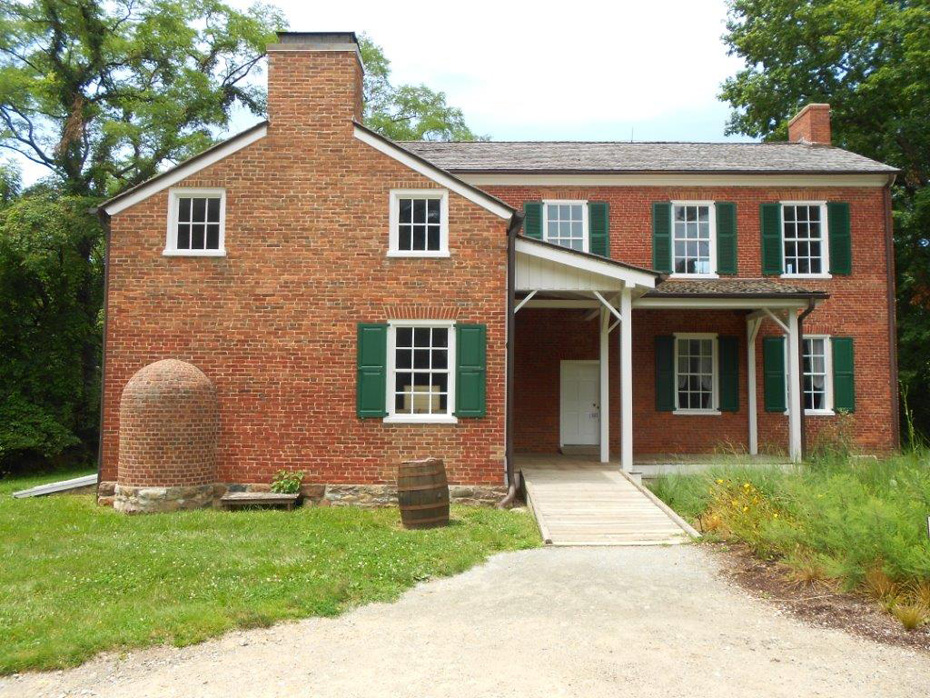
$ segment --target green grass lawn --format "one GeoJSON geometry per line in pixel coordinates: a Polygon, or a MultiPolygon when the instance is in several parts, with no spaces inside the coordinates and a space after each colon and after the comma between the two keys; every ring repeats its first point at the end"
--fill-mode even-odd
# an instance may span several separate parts
{"type": "Polygon", "coordinates": [[[144,646],[166,642],[184,646],[234,628],[261,626],[283,619],[333,615],[364,602],[392,600],[421,580],[462,572],[495,552],[534,547],[541,542],[530,514],[482,508],[454,507],[450,527],[423,531],[403,531],[396,509],[370,510],[318,507],[293,511],[205,511],[129,517],[95,505],[89,495],[59,496],[21,500],[11,499],[12,491],[85,473],[0,480],[0,673],[74,665],[103,650],[144,646]]]}
{"type": "Polygon", "coordinates": [[[930,621],[930,543],[926,524],[930,511],[930,453],[918,452],[887,459],[843,459],[807,464],[791,470],[729,466],[694,475],[672,475],[660,478],[651,486],[655,493],[710,538],[744,542],[760,557],[782,561],[790,581],[803,584],[824,583],[847,591],[858,590],[874,596],[906,624],[915,619],[917,624],[930,621]]]}

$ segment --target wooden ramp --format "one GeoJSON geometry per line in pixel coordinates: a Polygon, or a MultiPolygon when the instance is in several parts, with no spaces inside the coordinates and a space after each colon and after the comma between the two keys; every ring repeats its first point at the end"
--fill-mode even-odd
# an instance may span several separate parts
{"type": "Polygon", "coordinates": [[[594,466],[586,464],[575,467],[539,465],[535,467],[528,465],[521,468],[525,484],[528,503],[535,515],[545,542],[552,545],[658,545],[686,543],[698,533],[664,504],[614,466],[594,466]]]}

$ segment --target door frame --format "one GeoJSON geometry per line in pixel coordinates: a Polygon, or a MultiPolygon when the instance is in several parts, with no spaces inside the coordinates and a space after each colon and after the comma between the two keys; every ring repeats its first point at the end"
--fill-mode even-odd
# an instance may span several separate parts
{"type": "MultiPolygon", "coordinates": [[[[596,366],[600,365],[600,359],[595,359],[591,360],[561,360],[559,369],[559,389],[558,394],[559,426],[559,444],[560,448],[566,445],[564,435],[563,412],[563,393],[562,389],[565,365],[569,364],[573,365],[584,364],[596,366]]],[[[600,421],[602,413],[601,407],[600,382],[598,379],[598,412],[600,421]]],[[[600,428],[597,429],[597,438],[594,444],[588,444],[591,446],[600,446],[600,428]]]]}

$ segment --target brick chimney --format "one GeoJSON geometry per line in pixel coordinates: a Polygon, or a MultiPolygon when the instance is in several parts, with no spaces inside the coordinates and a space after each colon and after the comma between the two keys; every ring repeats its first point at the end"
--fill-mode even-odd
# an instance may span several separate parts
{"type": "Polygon", "coordinates": [[[268,83],[268,115],[271,128],[276,137],[292,137],[298,140],[309,138],[344,137],[352,131],[352,120],[362,121],[363,69],[357,38],[354,32],[330,32],[308,33],[279,32],[278,43],[268,45],[269,64],[268,83]]]}
{"type": "Polygon", "coordinates": [[[830,108],[829,104],[812,103],[805,106],[788,124],[789,142],[800,142],[818,145],[831,145],[831,131],[830,108]]]}

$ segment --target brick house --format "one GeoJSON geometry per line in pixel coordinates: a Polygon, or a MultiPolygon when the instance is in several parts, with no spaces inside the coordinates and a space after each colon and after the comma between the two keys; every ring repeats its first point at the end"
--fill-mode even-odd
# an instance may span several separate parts
{"type": "Polygon", "coordinates": [[[445,459],[451,482],[500,490],[514,480],[515,454],[585,447],[629,470],[647,454],[709,454],[724,445],[754,454],[778,451],[797,461],[805,444],[841,419],[852,419],[857,447],[874,453],[896,447],[896,382],[890,192],[895,169],[831,146],[829,106],[809,105],[791,122],[789,142],[764,144],[495,142],[392,142],[361,126],[363,68],[354,34],[284,34],[269,49],[268,120],[101,205],[109,226],[101,466],[102,482],[118,480],[121,392],[135,372],[160,359],[179,359],[198,367],[214,384],[220,411],[215,480],[225,483],[267,483],[279,469],[303,470],[310,482],[332,486],[387,486],[399,461],[432,454],[445,459]]]}

